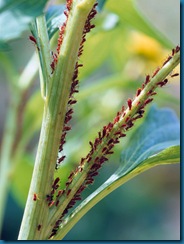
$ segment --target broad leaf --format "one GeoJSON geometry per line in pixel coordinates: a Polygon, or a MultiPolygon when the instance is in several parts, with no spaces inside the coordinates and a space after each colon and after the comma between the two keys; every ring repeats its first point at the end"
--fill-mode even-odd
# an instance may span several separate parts
{"type": "Polygon", "coordinates": [[[179,145],[180,141],[180,127],[178,119],[176,115],[169,109],[158,109],[152,106],[144,122],[132,135],[126,148],[122,153],[121,158],[121,162],[120,171],[124,173],[127,172],[127,173],[136,167],[142,162],[152,156],[155,155],[163,150],[172,146],[179,145]]]}
{"type": "Polygon", "coordinates": [[[2,43],[10,40],[13,39],[20,37],[23,31],[27,30],[30,22],[36,17],[42,14],[45,6],[47,2],[47,0],[38,0],[40,1],[34,0],[2,0],[2,2],[0,10],[1,15],[0,16],[0,23],[1,27],[0,36],[0,40],[2,43]]]}
{"type": "Polygon", "coordinates": [[[46,14],[47,27],[49,36],[50,40],[51,38],[58,29],[66,19],[66,16],[64,15],[64,11],[66,8],[66,6],[64,5],[54,5],[49,7],[46,13],[46,14]]]}

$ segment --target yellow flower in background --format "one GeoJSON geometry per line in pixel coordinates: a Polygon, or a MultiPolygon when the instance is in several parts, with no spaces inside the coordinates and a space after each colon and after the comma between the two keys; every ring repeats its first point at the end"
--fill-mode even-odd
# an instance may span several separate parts
{"type": "Polygon", "coordinates": [[[155,39],[145,35],[139,32],[134,31],[130,32],[130,34],[129,51],[140,56],[144,58],[148,61],[155,62],[153,63],[163,61],[164,57],[165,59],[168,52],[168,50],[163,49],[163,48],[155,39]]]}

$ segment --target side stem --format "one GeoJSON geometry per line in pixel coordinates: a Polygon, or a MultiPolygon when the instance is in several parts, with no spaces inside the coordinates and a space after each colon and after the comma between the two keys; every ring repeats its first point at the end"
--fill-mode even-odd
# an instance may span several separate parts
{"type": "Polygon", "coordinates": [[[54,174],[60,140],[60,133],[63,128],[64,121],[70,90],[73,74],[78,56],[78,52],[82,38],[84,26],[88,15],[94,4],[95,0],[84,0],[79,2],[74,0],[72,12],[69,16],[66,28],[66,33],[60,50],[60,54],[58,58],[58,63],[55,72],[50,81],[49,88],[45,101],[43,120],[38,148],[35,163],[30,189],[21,226],[18,240],[42,240],[47,237],[48,233],[45,233],[50,209],[46,200],[46,195],[50,192],[54,178],[54,174]],[[35,201],[33,200],[34,196],[37,196],[35,201]],[[37,227],[41,225],[41,230],[37,227]]]}

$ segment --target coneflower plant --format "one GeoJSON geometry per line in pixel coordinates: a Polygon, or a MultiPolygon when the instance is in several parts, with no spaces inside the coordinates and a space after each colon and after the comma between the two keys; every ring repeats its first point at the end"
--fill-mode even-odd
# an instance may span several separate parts
{"type": "MultiPolygon", "coordinates": [[[[44,109],[41,129],[32,178],[30,187],[18,238],[18,240],[61,240],[86,212],[106,196],[127,181],[138,174],[154,166],[169,163],[177,163],[179,159],[178,131],[173,135],[169,137],[163,135],[158,139],[161,146],[157,146],[155,142],[150,138],[146,145],[148,146],[151,140],[153,146],[151,154],[147,154],[146,149],[141,152],[141,159],[136,158],[134,162],[123,165],[103,184],[95,191],[84,200],[82,194],[87,187],[94,183],[96,177],[99,177],[99,171],[106,163],[114,152],[115,146],[129,136],[129,132],[140,119],[145,118],[141,126],[146,127],[150,116],[149,108],[154,99],[170,80],[179,75],[178,71],[174,71],[180,61],[180,49],[179,45],[173,47],[168,55],[159,66],[151,73],[146,75],[139,88],[135,90],[134,95],[125,102],[122,101],[121,109],[117,111],[115,117],[98,131],[94,140],[89,142],[90,151],[75,163],[76,167],[69,173],[63,187],[61,183],[62,179],[62,166],[65,162],[67,158],[67,154],[64,149],[64,145],[67,144],[67,133],[72,130],[72,117],[76,109],[74,107],[77,102],[77,93],[79,93],[79,71],[86,68],[81,60],[88,34],[91,30],[95,28],[95,18],[98,14],[98,2],[95,0],[66,0],[66,8],[64,12],[65,19],[59,27],[56,49],[51,44],[46,19],[44,14],[36,18],[30,27],[32,33],[29,37],[30,41],[34,44],[39,60],[40,65],[39,69],[41,89],[41,94],[44,104],[44,109]]],[[[154,106],[150,111],[156,114],[167,114],[166,110],[157,110],[154,106]]],[[[171,111],[169,115],[168,123],[174,116],[171,111]]],[[[162,121],[158,119],[158,128],[162,121]]],[[[15,143],[12,150],[16,149],[16,143],[15,143]]],[[[150,121],[149,129],[152,126],[150,121]]]]}

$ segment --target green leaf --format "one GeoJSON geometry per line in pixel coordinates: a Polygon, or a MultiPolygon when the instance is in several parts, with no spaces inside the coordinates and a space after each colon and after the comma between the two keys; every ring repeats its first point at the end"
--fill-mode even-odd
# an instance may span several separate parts
{"type": "Polygon", "coordinates": [[[0,41],[4,42],[20,37],[23,31],[27,30],[30,22],[36,17],[42,14],[45,6],[47,2],[47,0],[38,0],[40,1],[34,0],[3,0],[2,3],[0,10],[1,15],[0,16],[1,29],[0,34],[0,41]]]}
{"type": "Polygon", "coordinates": [[[66,19],[66,15],[65,17],[64,11],[66,7],[66,6],[62,4],[60,5],[54,5],[49,7],[46,13],[46,17],[48,32],[48,33],[50,40],[51,38],[58,29],[59,31],[58,27],[62,25],[62,24],[66,19]]]}
{"type": "Polygon", "coordinates": [[[150,110],[143,124],[132,134],[130,139],[126,148],[121,155],[121,162],[120,171],[124,173],[127,172],[127,173],[136,167],[142,162],[152,156],[167,148],[172,146],[179,145],[180,139],[180,127],[179,122],[177,117],[173,111],[169,109],[158,109],[153,106],[150,110]]]}
{"type": "Polygon", "coordinates": [[[107,0],[98,0],[98,4],[97,9],[98,11],[102,11],[103,8],[105,3],[107,0]]]}
{"type": "Polygon", "coordinates": [[[114,0],[109,0],[108,2],[107,0],[106,8],[110,11],[118,15],[123,23],[126,25],[128,24],[134,29],[144,33],[145,34],[151,37],[152,37],[158,41],[163,45],[169,49],[173,47],[173,44],[160,32],[141,14],[139,12],[136,7],[135,2],[134,0],[130,0],[118,1],[118,5],[114,0]]]}

